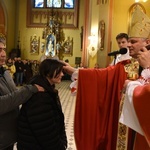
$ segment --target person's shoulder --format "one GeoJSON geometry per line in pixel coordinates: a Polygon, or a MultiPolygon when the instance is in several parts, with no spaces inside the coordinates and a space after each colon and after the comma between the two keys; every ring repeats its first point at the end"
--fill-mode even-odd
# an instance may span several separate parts
{"type": "Polygon", "coordinates": [[[12,79],[11,74],[10,76],[10,72],[11,71],[7,70],[7,68],[3,68],[6,70],[4,70],[4,74],[5,78],[7,78],[8,80],[8,78],[12,79]]]}

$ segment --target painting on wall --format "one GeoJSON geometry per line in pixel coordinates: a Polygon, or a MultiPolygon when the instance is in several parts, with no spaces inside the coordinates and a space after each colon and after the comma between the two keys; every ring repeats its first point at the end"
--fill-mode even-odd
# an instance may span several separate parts
{"type": "Polygon", "coordinates": [[[40,37],[38,37],[38,39],[36,35],[34,35],[30,37],[30,53],[33,54],[39,54],[40,41],[40,37]]]}
{"type": "Polygon", "coordinates": [[[64,51],[63,52],[64,55],[72,56],[73,52],[73,37],[71,40],[70,37],[68,37],[67,40],[64,41],[63,46],[64,51]]]}

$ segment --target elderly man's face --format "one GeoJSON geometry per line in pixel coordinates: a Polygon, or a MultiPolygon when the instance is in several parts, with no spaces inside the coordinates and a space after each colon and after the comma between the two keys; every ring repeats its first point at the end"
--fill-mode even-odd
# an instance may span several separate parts
{"type": "Polygon", "coordinates": [[[140,51],[142,47],[144,47],[148,44],[148,40],[143,38],[129,38],[128,42],[129,54],[131,57],[136,58],[137,58],[137,55],[139,51],[140,51]]]}
{"type": "Polygon", "coordinates": [[[2,43],[0,43],[0,66],[4,65],[6,60],[6,54],[5,50],[6,48],[4,44],[2,43]]]}

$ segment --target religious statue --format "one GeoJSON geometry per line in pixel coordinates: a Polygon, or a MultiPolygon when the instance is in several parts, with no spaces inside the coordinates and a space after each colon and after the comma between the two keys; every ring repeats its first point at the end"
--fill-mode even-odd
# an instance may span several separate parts
{"type": "Polygon", "coordinates": [[[49,54],[51,52],[53,52],[54,46],[53,48],[52,39],[50,38],[48,45],[49,54]]]}
{"type": "Polygon", "coordinates": [[[82,51],[83,41],[83,26],[81,26],[81,31],[80,35],[81,39],[81,49],[82,51]]]}
{"type": "Polygon", "coordinates": [[[30,52],[33,53],[39,53],[39,47],[40,37],[37,39],[36,33],[33,37],[33,39],[31,35],[30,41],[30,45],[31,47],[30,52]]]}
{"type": "Polygon", "coordinates": [[[105,24],[104,20],[101,20],[99,23],[99,29],[98,33],[99,37],[98,47],[101,49],[99,50],[103,50],[104,49],[104,45],[105,31],[105,24]]]}
{"type": "Polygon", "coordinates": [[[46,50],[46,55],[51,55],[53,57],[55,54],[55,43],[56,43],[54,34],[49,34],[47,37],[46,50]]]}

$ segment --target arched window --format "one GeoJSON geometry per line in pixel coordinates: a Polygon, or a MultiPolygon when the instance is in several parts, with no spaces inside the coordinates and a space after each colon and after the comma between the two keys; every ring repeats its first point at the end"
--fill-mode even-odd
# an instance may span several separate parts
{"type": "Polygon", "coordinates": [[[73,9],[74,7],[74,0],[34,0],[34,8],[53,8],[51,7],[55,8],[68,9],[73,9]]]}
{"type": "Polygon", "coordinates": [[[77,28],[78,26],[78,12],[79,14],[78,5],[78,0],[27,0],[27,27],[45,27],[46,24],[51,16],[55,16],[61,20],[62,24],[62,28],[77,28]]]}

